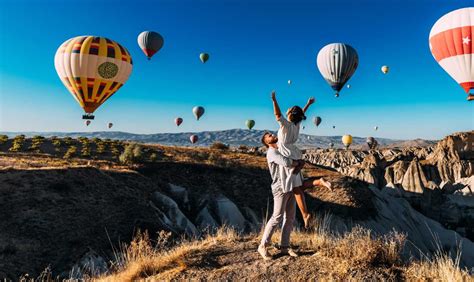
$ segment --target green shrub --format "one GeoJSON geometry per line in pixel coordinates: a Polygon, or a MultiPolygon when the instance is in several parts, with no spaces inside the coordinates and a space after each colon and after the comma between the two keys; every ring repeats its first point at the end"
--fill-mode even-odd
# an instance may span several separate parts
{"type": "Polygon", "coordinates": [[[65,159],[73,157],[76,153],[77,152],[77,148],[76,146],[73,146],[69,147],[64,156],[65,159]]]}
{"type": "Polygon", "coordinates": [[[106,145],[105,142],[101,141],[100,142],[96,142],[97,147],[96,148],[96,153],[99,154],[104,154],[106,149],[106,145]]]}
{"type": "Polygon", "coordinates": [[[119,161],[124,164],[128,164],[126,165],[132,164],[139,163],[143,161],[143,151],[142,146],[135,143],[129,143],[125,148],[123,152],[119,157],[119,161]]]}
{"type": "Polygon", "coordinates": [[[18,135],[13,139],[12,146],[9,150],[9,151],[14,152],[19,152],[21,150],[25,140],[25,135],[18,135]]]}
{"type": "Polygon", "coordinates": [[[70,137],[64,137],[63,140],[65,144],[69,146],[73,144],[73,139],[70,137]]]}
{"type": "Polygon", "coordinates": [[[214,142],[210,147],[210,149],[227,150],[229,149],[229,146],[224,144],[220,142],[214,142]]]}
{"type": "Polygon", "coordinates": [[[8,136],[6,135],[0,135],[0,145],[3,144],[5,144],[8,140],[8,136]]]}
{"type": "Polygon", "coordinates": [[[158,161],[159,158],[157,154],[156,153],[152,153],[149,158],[151,162],[155,162],[158,161]]]}

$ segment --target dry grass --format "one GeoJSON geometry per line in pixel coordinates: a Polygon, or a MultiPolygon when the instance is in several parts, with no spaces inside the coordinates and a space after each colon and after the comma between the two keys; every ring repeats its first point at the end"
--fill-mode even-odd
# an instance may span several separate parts
{"type": "MultiPolygon", "coordinates": [[[[131,281],[142,280],[159,281],[172,279],[237,280],[245,279],[260,280],[290,279],[295,281],[311,279],[338,280],[363,279],[396,281],[400,280],[459,281],[473,281],[473,277],[459,267],[458,263],[446,255],[439,255],[431,260],[402,262],[400,254],[405,241],[405,235],[394,233],[381,237],[375,237],[370,231],[355,227],[351,232],[338,236],[329,233],[323,228],[319,228],[313,233],[294,232],[291,239],[293,244],[297,245],[302,256],[294,260],[277,257],[269,263],[263,262],[256,252],[259,239],[255,234],[242,237],[231,230],[224,228],[202,240],[186,241],[169,249],[161,243],[152,244],[147,234],[138,236],[130,245],[123,248],[118,258],[112,274],[98,278],[99,281],[131,281]]],[[[278,240],[280,233],[276,233],[273,238],[274,243],[278,240]]]]}

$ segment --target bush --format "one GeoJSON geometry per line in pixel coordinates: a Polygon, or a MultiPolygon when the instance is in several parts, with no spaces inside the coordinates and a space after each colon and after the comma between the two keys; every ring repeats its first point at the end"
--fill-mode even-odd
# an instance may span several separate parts
{"type": "Polygon", "coordinates": [[[123,152],[119,157],[119,161],[124,164],[130,165],[131,164],[139,163],[143,161],[143,153],[142,146],[135,143],[129,143],[125,148],[123,152]]]}
{"type": "Polygon", "coordinates": [[[76,153],[77,152],[77,148],[76,146],[73,146],[69,147],[64,156],[65,159],[73,157],[76,153]]]}
{"type": "Polygon", "coordinates": [[[220,142],[214,142],[210,147],[210,149],[227,150],[229,149],[229,146],[224,144],[220,142]]]}
{"type": "Polygon", "coordinates": [[[6,135],[0,135],[0,145],[3,144],[5,144],[8,140],[8,136],[6,135]]]}
{"type": "Polygon", "coordinates": [[[105,153],[106,147],[105,143],[102,141],[98,142],[96,142],[97,148],[96,146],[96,150],[97,154],[101,154],[105,153]]]}
{"type": "Polygon", "coordinates": [[[17,152],[21,150],[25,140],[25,135],[17,135],[13,140],[12,147],[8,150],[12,152],[17,152]]]}
{"type": "Polygon", "coordinates": [[[156,162],[158,159],[158,155],[156,153],[152,153],[149,158],[151,162],[156,162]]]}
{"type": "Polygon", "coordinates": [[[34,151],[38,153],[40,152],[40,147],[42,143],[43,143],[45,138],[42,136],[37,136],[39,135],[32,137],[31,142],[31,144],[28,150],[34,151]]]}
{"type": "Polygon", "coordinates": [[[212,154],[209,154],[208,161],[212,164],[216,166],[225,167],[227,167],[229,164],[227,160],[223,158],[221,158],[218,154],[214,153],[210,153],[212,154]]]}
{"type": "Polygon", "coordinates": [[[239,151],[247,152],[249,148],[248,147],[244,145],[240,145],[238,148],[239,151]]]}
{"type": "Polygon", "coordinates": [[[64,137],[63,140],[65,144],[69,146],[73,144],[73,139],[70,137],[64,137]]]}

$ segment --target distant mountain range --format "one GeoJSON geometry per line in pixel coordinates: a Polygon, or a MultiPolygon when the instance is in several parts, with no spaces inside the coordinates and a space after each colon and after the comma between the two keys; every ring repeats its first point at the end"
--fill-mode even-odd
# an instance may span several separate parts
{"type": "MultiPolygon", "coordinates": [[[[248,146],[261,146],[261,138],[265,130],[260,130],[229,129],[231,130],[194,132],[174,133],[140,134],[116,131],[78,132],[0,132],[11,137],[22,134],[28,137],[39,135],[46,137],[56,136],[59,137],[70,137],[75,138],[80,137],[124,140],[145,143],[155,143],[165,145],[187,146],[191,145],[189,138],[192,134],[198,135],[199,139],[197,146],[208,146],[215,142],[221,142],[233,146],[245,145],[248,146]]],[[[301,148],[327,148],[331,142],[337,148],[342,148],[341,139],[342,136],[320,136],[301,134],[298,144],[301,148]]],[[[418,139],[414,140],[398,140],[382,138],[376,138],[380,146],[392,148],[414,146],[423,147],[433,145],[436,141],[418,139]]],[[[351,147],[357,149],[366,148],[366,137],[353,137],[353,143],[351,147]]]]}

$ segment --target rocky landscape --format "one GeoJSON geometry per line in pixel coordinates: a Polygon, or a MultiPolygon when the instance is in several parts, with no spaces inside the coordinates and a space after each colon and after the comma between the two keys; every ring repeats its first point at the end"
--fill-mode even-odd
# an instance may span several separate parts
{"type": "MultiPolygon", "coordinates": [[[[96,139],[37,139],[9,140],[0,143],[0,224],[0,277],[15,280],[26,273],[35,278],[49,266],[54,276],[79,278],[89,275],[95,276],[107,273],[116,257],[116,250],[124,243],[130,243],[139,230],[146,230],[154,238],[159,238],[164,232],[173,238],[200,238],[226,225],[241,234],[252,234],[256,237],[271,207],[270,179],[265,158],[257,151],[242,147],[236,151],[223,148],[219,149],[172,147],[153,145],[138,145],[128,143],[96,139]],[[122,157],[129,151],[139,151],[140,157],[131,162],[122,157]],[[80,154],[68,154],[74,146],[80,154]],[[9,150],[16,145],[18,150],[9,150]]],[[[309,163],[304,171],[307,176],[323,176],[333,183],[333,191],[317,188],[306,191],[308,204],[316,215],[313,229],[324,229],[335,236],[341,236],[359,227],[369,230],[373,236],[386,236],[394,231],[405,235],[407,242],[400,251],[404,260],[430,258],[440,251],[454,259],[460,249],[459,262],[461,268],[471,269],[474,265],[473,221],[474,215],[473,179],[474,157],[472,147],[473,131],[448,136],[433,147],[421,148],[385,149],[377,151],[307,150],[304,156],[309,163]]],[[[245,251],[249,256],[249,272],[258,263],[253,251],[245,251]]],[[[237,246],[253,249],[256,241],[249,238],[250,245],[233,245],[233,252],[238,252],[237,246]]],[[[341,279],[358,276],[346,271],[346,276],[329,276],[341,279]]],[[[311,277],[326,277],[322,272],[311,277]]]]}

